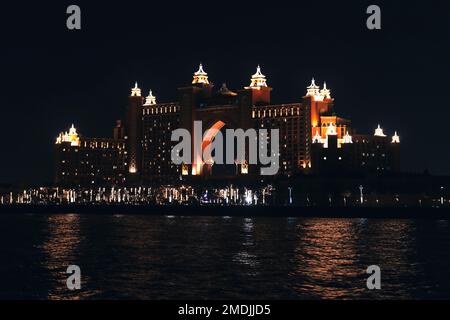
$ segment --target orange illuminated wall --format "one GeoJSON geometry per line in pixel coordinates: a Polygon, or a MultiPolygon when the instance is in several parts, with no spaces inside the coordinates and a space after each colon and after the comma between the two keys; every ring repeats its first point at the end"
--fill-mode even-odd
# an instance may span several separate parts
{"type": "Polygon", "coordinates": [[[320,134],[322,138],[326,138],[328,127],[331,122],[335,127],[336,125],[336,130],[338,134],[338,138],[341,139],[344,137],[347,132],[350,132],[350,121],[336,116],[321,116],[320,119],[321,117],[320,124],[321,122],[320,134]]]}
{"type": "Polygon", "coordinates": [[[312,134],[313,138],[317,133],[318,131],[322,136],[322,131],[321,129],[322,125],[321,116],[322,114],[327,113],[331,111],[331,107],[333,100],[331,99],[326,99],[323,101],[316,101],[315,102],[314,97],[305,97],[309,99],[310,99],[311,111],[311,118],[312,134]]]}
{"type": "Polygon", "coordinates": [[[251,89],[252,91],[252,104],[255,105],[260,103],[265,104],[270,104],[270,93],[272,89],[273,88],[267,87],[262,87],[258,89],[251,89]]]}

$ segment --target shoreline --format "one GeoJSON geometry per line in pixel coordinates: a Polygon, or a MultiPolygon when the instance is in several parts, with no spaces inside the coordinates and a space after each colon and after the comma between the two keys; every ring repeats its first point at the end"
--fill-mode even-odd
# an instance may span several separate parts
{"type": "Polygon", "coordinates": [[[15,214],[64,214],[111,215],[115,214],[128,215],[169,216],[191,216],[206,217],[219,216],[242,217],[278,217],[282,218],[291,217],[324,218],[367,218],[384,219],[388,218],[401,219],[429,219],[450,220],[450,208],[390,207],[307,207],[285,206],[206,206],[158,205],[94,205],[90,204],[62,205],[40,205],[16,204],[14,205],[0,205],[0,215],[15,214]]]}

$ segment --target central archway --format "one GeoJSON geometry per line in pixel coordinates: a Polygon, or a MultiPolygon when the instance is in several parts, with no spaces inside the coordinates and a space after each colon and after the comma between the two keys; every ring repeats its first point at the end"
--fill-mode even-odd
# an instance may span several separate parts
{"type": "Polygon", "coordinates": [[[203,137],[202,146],[202,152],[211,144],[218,133],[226,124],[222,121],[221,122],[220,120],[215,123],[205,132],[205,136],[203,137]]]}
{"type": "MultiPolygon", "coordinates": [[[[214,157],[216,150],[211,153],[207,153],[208,158],[197,159],[196,165],[194,167],[198,175],[202,175],[209,176],[213,175],[216,176],[228,176],[236,174],[236,164],[225,164],[215,163],[212,157],[214,157]]],[[[222,133],[223,151],[222,153],[224,162],[226,158],[226,136],[225,129],[227,125],[224,121],[218,120],[208,127],[203,137],[201,151],[202,149],[202,155],[204,155],[204,151],[211,145],[219,133],[222,133]]]]}

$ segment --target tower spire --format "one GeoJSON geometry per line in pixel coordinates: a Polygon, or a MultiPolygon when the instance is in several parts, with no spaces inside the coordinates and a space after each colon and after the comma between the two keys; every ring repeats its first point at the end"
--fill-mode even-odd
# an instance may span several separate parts
{"type": "Polygon", "coordinates": [[[201,64],[200,62],[198,71],[194,73],[192,84],[209,84],[208,76],[206,72],[205,72],[203,68],[202,63],[201,64]]]}
{"type": "Polygon", "coordinates": [[[397,133],[397,131],[395,131],[395,133],[393,137],[392,138],[392,142],[393,144],[397,144],[400,143],[400,138],[397,133]]]}
{"type": "Polygon", "coordinates": [[[353,137],[349,135],[348,130],[343,138],[343,143],[345,144],[349,144],[353,143],[352,138],[353,137]]]}
{"type": "Polygon", "coordinates": [[[257,68],[256,72],[253,76],[252,74],[250,88],[255,88],[257,89],[263,87],[267,87],[267,81],[265,75],[262,74],[260,65],[258,65],[257,68]]]}
{"type": "Polygon", "coordinates": [[[323,96],[324,99],[331,99],[331,92],[327,87],[326,81],[325,83],[324,81],[324,85],[322,90],[320,90],[320,95],[323,96]]]}
{"type": "Polygon", "coordinates": [[[315,80],[316,79],[312,78],[311,83],[311,85],[307,87],[307,92],[306,96],[310,96],[315,98],[320,96],[320,87],[316,85],[315,80]]]}
{"type": "Polygon", "coordinates": [[[133,97],[137,96],[135,97],[140,97],[141,95],[141,90],[138,86],[138,84],[136,80],[135,85],[131,90],[131,96],[133,97]]]}
{"type": "Polygon", "coordinates": [[[386,136],[383,131],[383,130],[380,125],[379,123],[378,126],[376,130],[375,131],[374,136],[382,137],[386,137],[386,136]]]}
{"type": "Polygon", "coordinates": [[[156,103],[156,97],[152,95],[152,90],[150,90],[149,94],[146,98],[144,106],[148,106],[155,105],[156,103]]]}

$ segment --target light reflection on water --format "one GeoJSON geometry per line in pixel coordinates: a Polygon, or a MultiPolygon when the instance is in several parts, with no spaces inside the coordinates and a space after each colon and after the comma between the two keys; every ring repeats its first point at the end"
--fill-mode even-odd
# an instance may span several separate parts
{"type": "Polygon", "coordinates": [[[0,217],[0,272],[7,276],[0,290],[0,298],[57,299],[101,299],[105,298],[154,299],[311,299],[450,298],[450,225],[445,221],[405,220],[336,219],[201,217],[160,217],[119,215],[79,215],[9,215],[0,217]],[[82,290],[73,293],[66,289],[66,268],[72,264],[80,265],[82,272],[82,290]],[[380,266],[382,271],[382,291],[370,291],[366,289],[367,267],[374,264],[380,266]]]}

